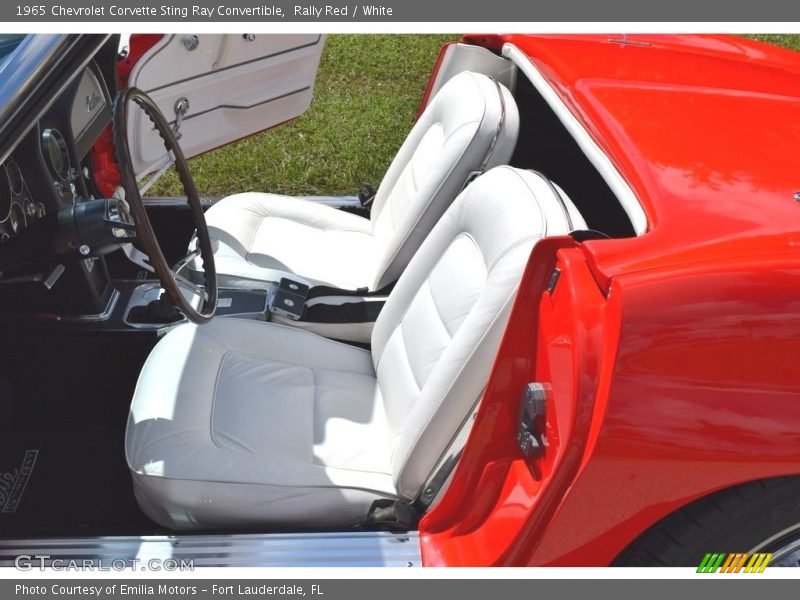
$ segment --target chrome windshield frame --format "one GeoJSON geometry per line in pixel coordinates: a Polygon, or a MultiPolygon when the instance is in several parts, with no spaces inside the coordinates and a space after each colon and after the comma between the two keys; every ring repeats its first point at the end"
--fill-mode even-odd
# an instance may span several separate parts
{"type": "Polygon", "coordinates": [[[100,47],[109,39],[110,35],[33,34],[23,39],[15,49],[8,55],[0,66],[0,162],[4,161],[16,146],[57,99],[61,93],[83,70],[100,47]]]}

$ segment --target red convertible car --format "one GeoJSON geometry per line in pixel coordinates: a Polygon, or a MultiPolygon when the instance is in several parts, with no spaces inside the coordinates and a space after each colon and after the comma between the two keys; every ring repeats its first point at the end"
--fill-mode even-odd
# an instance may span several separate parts
{"type": "Polygon", "coordinates": [[[0,248],[0,562],[21,567],[61,560],[191,559],[195,565],[622,566],[698,566],[706,553],[766,553],[773,565],[797,565],[800,553],[800,162],[791,147],[800,141],[800,55],[732,36],[470,35],[441,48],[413,126],[380,184],[347,197],[290,197],[240,189],[221,199],[199,196],[186,159],[299,116],[310,106],[324,35],[134,35],[122,54],[118,36],[3,36],[0,45],[0,248]],[[178,172],[186,198],[148,197],[151,183],[172,165],[178,172]]]}

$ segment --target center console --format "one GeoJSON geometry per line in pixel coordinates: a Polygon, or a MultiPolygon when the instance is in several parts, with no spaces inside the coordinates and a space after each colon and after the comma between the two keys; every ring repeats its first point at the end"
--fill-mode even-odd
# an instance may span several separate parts
{"type": "MultiPolygon", "coordinates": [[[[274,295],[269,289],[232,289],[220,288],[218,294],[218,302],[215,317],[232,317],[249,318],[259,320],[267,320],[270,303],[274,295]]],[[[159,281],[147,281],[134,286],[128,298],[127,304],[123,311],[123,321],[126,325],[138,329],[158,329],[168,324],[175,324],[187,321],[184,316],[174,319],[161,319],[157,317],[149,319],[143,313],[146,307],[162,298],[164,291],[159,281]]],[[[197,308],[200,303],[200,296],[191,288],[181,285],[181,290],[185,297],[197,308]]]]}
{"type": "MultiPolygon", "coordinates": [[[[219,287],[215,318],[233,317],[275,322],[283,325],[301,328],[326,337],[363,344],[369,343],[372,327],[387,297],[371,294],[364,290],[355,292],[319,286],[311,288],[308,284],[283,276],[278,282],[258,283],[258,288],[249,289],[240,283],[237,287],[219,287]]],[[[164,291],[157,280],[115,283],[127,287],[127,292],[123,293],[124,307],[121,312],[124,326],[140,330],[156,330],[187,321],[168,300],[162,300],[164,291]]],[[[188,284],[179,284],[183,295],[195,308],[199,307],[201,299],[197,291],[188,284]]]]}

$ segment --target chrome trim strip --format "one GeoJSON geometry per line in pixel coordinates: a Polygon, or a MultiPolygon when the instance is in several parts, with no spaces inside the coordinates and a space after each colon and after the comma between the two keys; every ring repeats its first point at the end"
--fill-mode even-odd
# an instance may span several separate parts
{"type": "Polygon", "coordinates": [[[326,205],[335,208],[362,208],[361,203],[357,196],[302,196],[301,198],[311,202],[326,205]]]}
{"type": "MultiPolygon", "coordinates": [[[[243,66],[260,61],[269,59],[315,46],[324,41],[322,34],[318,34],[314,41],[266,55],[257,57],[246,61],[230,65],[217,69],[212,72],[216,73],[243,66]]],[[[173,34],[166,39],[159,40],[159,46],[149,56],[143,57],[140,64],[137,63],[135,76],[137,76],[142,69],[159,54],[163,51],[177,35],[173,34]]],[[[178,85],[194,79],[190,77],[169,82],[145,91],[150,94],[173,85],[178,85]]],[[[130,77],[131,81],[135,80],[133,73],[130,77]]],[[[211,73],[205,73],[200,75],[202,77],[211,73]]]]}
{"type": "Polygon", "coordinates": [[[427,510],[430,506],[440,498],[449,485],[457,465],[462,455],[468,439],[472,430],[472,425],[475,419],[486,388],[484,387],[473,404],[467,416],[462,423],[446,449],[440,457],[436,465],[421,489],[415,501],[417,505],[427,510]]]}
{"type": "MultiPolygon", "coordinates": [[[[147,305],[150,301],[158,298],[164,291],[160,282],[156,280],[143,283],[135,288],[131,293],[126,307],[123,314],[123,323],[131,328],[140,329],[160,329],[177,325],[188,321],[185,316],[180,320],[168,323],[141,323],[129,321],[130,312],[135,307],[147,305]],[[153,299],[148,299],[148,293],[155,292],[153,299]]],[[[179,287],[181,291],[187,299],[196,309],[199,305],[200,297],[191,289],[179,283],[179,287]]]]}
{"type": "Polygon", "coordinates": [[[570,231],[574,231],[574,224],[568,208],[561,192],[551,180],[541,172],[534,169],[528,169],[529,172],[534,174],[541,178],[549,188],[556,199],[568,225],[570,231]]]}
{"type": "Polygon", "coordinates": [[[506,105],[502,89],[500,83],[492,77],[490,77],[491,81],[495,84],[499,97],[501,112],[496,130],[485,155],[481,163],[477,169],[472,171],[468,174],[460,191],[462,191],[475,179],[485,172],[505,124],[506,118],[506,105]]]}
{"type": "Polygon", "coordinates": [[[118,289],[113,289],[103,313],[84,315],[60,315],[49,313],[35,313],[29,316],[36,319],[61,322],[101,322],[109,319],[113,313],[121,294],[118,289]]]}
{"type": "Polygon", "coordinates": [[[105,321],[105,320],[109,319],[112,314],[121,295],[118,289],[114,289],[107,305],[105,309],[102,313],[94,315],[66,316],[61,316],[59,320],[68,322],[72,321],[87,322],[105,321]]]}
{"type": "MultiPolygon", "coordinates": [[[[329,206],[336,208],[361,208],[361,204],[357,196],[299,196],[299,198],[312,202],[329,206]]],[[[147,197],[143,199],[145,206],[162,207],[179,207],[188,206],[185,198],[181,197],[147,197]]],[[[201,203],[204,207],[211,207],[222,199],[223,197],[207,196],[200,197],[201,203]]]]}
{"type": "Polygon", "coordinates": [[[505,124],[507,109],[501,85],[496,79],[492,78],[490,79],[495,85],[499,100],[501,109],[500,119],[490,144],[479,168],[480,172],[483,173],[486,169],[489,163],[491,157],[494,151],[505,124]]]}
{"type": "MultiPolygon", "coordinates": [[[[0,157],[0,162],[5,161],[22,140],[67,88],[92,60],[93,56],[84,57],[79,64],[64,65],[63,57],[74,45],[70,38],[80,38],[80,35],[54,34],[30,34],[12,53],[9,58],[0,68],[0,121],[11,123],[19,120],[19,107],[15,105],[13,113],[8,108],[14,98],[23,95],[27,97],[42,93],[40,84],[45,70],[58,67],[71,69],[74,73],[66,81],[60,82],[58,87],[53,90],[48,100],[31,117],[30,121],[20,133],[10,140],[6,139],[0,157]]],[[[96,35],[98,39],[95,49],[99,49],[112,34],[96,35]]]]}
{"type": "Polygon", "coordinates": [[[608,157],[600,148],[583,126],[527,56],[514,45],[506,42],[502,50],[502,55],[513,61],[534,86],[572,136],[617,197],[630,220],[637,235],[643,235],[648,228],[646,215],[633,191],[608,157]]]}
{"type": "MultiPolygon", "coordinates": [[[[145,206],[160,207],[166,207],[189,208],[189,207],[186,197],[157,197],[143,197],[142,200],[145,206]]],[[[223,197],[211,196],[200,196],[200,201],[202,206],[207,208],[220,201],[223,197]]]]}
{"type": "Polygon", "coordinates": [[[422,566],[418,533],[394,534],[379,532],[354,532],[348,533],[206,535],[132,536],[0,540],[0,567],[13,567],[15,557],[22,555],[49,555],[48,564],[53,560],[70,561],[90,561],[97,566],[110,566],[113,561],[138,559],[143,562],[153,559],[192,560],[195,567],[321,567],[332,566],[353,567],[376,566],[385,567],[422,566]]]}

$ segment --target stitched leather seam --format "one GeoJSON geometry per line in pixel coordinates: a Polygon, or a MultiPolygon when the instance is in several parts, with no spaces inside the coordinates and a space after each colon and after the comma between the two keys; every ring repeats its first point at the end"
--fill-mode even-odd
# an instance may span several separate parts
{"type": "Polygon", "coordinates": [[[508,169],[513,173],[529,191],[531,196],[532,196],[539,211],[543,229],[541,233],[541,237],[547,237],[548,231],[548,221],[541,203],[536,193],[519,171],[509,167],[508,169]]]}
{"type": "MultiPolygon", "coordinates": [[[[433,273],[441,260],[447,252],[459,238],[464,237],[471,241],[475,247],[482,261],[483,266],[488,275],[489,270],[487,266],[479,245],[472,235],[467,232],[461,232],[452,241],[445,250],[437,263],[431,271],[425,281],[427,283],[432,299],[435,308],[438,316],[450,338],[452,339],[457,331],[452,333],[450,331],[441,315],[442,314],[436,302],[435,296],[433,292],[431,281],[433,273]]],[[[471,313],[472,308],[471,306],[470,311],[471,313]]]]}
{"type": "Polygon", "coordinates": [[[318,465],[314,451],[314,432],[316,428],[316,419],[318,395],[317,392],[317,386],[316,369],[307,366],[311,373],[312,393],[312,405],[311,426],[312,428],[311,443],[309,450],[309,455],[308,462],[313,465],[318,465]]]}
{"type": "Polygon", "coordinates": [[[409,357],[409,353],[408,348],[405,341],[405,336],[402,327],[402,321],[396,330],[400,337],[400,342],[402,346],[403,351],[403,356],[405,359],[412,377],[412,379],[418,391],[421,391],[421,387],[416,374],[413,367],[410,362],[409,357]]]}
{"type": "Polygon", "coordinates": [[[219,363],[214,383],[211,407],[209,428],[210,432],[210,439],[215,446],[220,449],[226,449],[223,445],[219,443],[215,434],[214,426],[219,385],[224,364],[232,352],[228,350],[222,357],[219,363]]]}
{"type": "MultiPolygon", "coordinates": [[[[452,238],[445,250],[438,256],[436,261],[427,274],[421,285],[423,285],[430,277],[430,275],[440,263],[443,258],[444,254],[459,236],[466,232],[460,232],[452,238]]],[[[397,325],[392,329],[392,333],[398,328],[402,326],[402,322],[406,317],[417,294],[414,294],[402,314],[397,318],[397,325]]],[[[376,371],[377,371],[384,355],[386,346],[391,338],[390,334],[386,343],[378,355],[374,349],[372,353],[376,371]]],[[[387,305],[391,298],[391,294],[388,300],[387,298],[387,305]]],[[[386,312],[384,306],[384,310],[382,313],[386,312]]],[[[380,314],[378,319],[380,321],[380,314]]]]}
{"type": "MultiPolygon", "coordinates": [[[[515,298],[518,287],[517,285],[504,303],[500,310],[490,323],[483,333],[480,339],[475,345],[467,358],[462,365],[445,392],[442,396],[442,400],[417,434],[412,445],[410,446],[411,450],[407,455],[401,466],[395,479],[395,487],[401,495],[402,493],[399,484],[404,475],[409,463],[409,459],[424,433],[439,414],[446,403],[445,399],[449,396],[456,384],[485,339],[503,314],[507,305],[515,298]]],[[[418,490],[413,494],[406,496],[412,498],[420,491],[418,490]]],[[[425,480],[430,476],[429,472],[425,480]]]]}
{"type": "Polygon", "coordinates": [[[430,276],[425,281],[423,285],[426,287],[431,298],[431,301],[435,311],[436,315],[441,323],[443,328],[450,339],[452,340],[453,336],[450,332],[448,327],[437,304],[435,296],[432,289],[431,285],[430,276]]]}
{"type": "Polygon", "coordinates": [[[247,254],[248,259],[252,251],[253,245],[257,236],[257,235],[265,220],[272,217],[268,216],[261,218],[258,222],[252,233],[251,238],[247,247],[246,246],[247,254]]]}
{"type": "Polygon", "coordinates": [[[522,245],[526,244],[532,240],[537,241],[543,237],[538,234],[534,234],[525,237],[509,245],[501,251],[501,252],[490,265],[489,270],[490,271],[504,258],[515,249],[522,245]]]}
{"type": "MultiPolygon", "coordinates": [[[[381,278],[375,283],[376,289],[380,289],[382,282],[382,278],[389,269],[390,269],[412,234],[416,231],[421,220],[425,217],[434,201],[440,195],[442,187],[451,179],[456,166],[462,159],[467,150],[472,144],[476,138],[480,127],[478,127],[475,133],[470,141],[459,155],[452,168],[449,170],[414,221],[411,227],[407,228],[407,232],[403,236],[389,260],[386,262],[386,266],[381,274],[381,278]]],[[[457,199],[457,195],[448,205],[448,207],[457,199]]]]}

